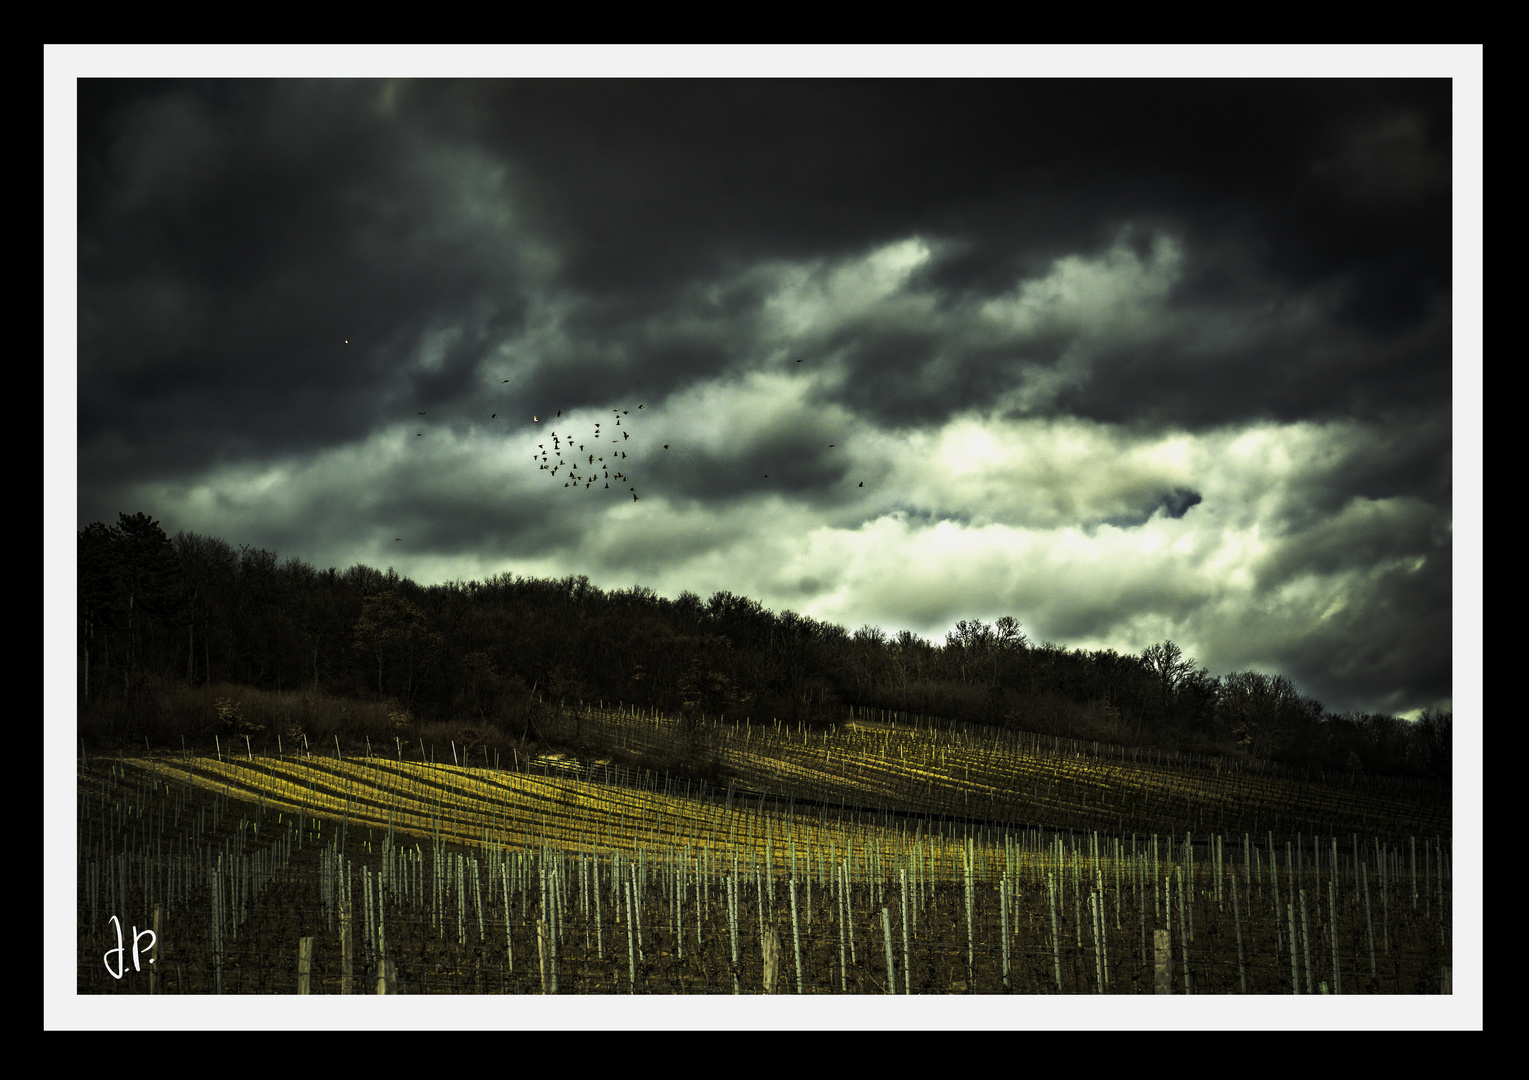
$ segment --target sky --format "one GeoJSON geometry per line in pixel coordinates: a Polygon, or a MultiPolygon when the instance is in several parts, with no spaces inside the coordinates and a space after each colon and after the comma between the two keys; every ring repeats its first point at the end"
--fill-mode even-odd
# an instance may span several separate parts
{"type": "Polygon", "coordinates": [[[1133,653],[1168,639],[1215,675],[1250,669],[1286,675],[1331,711],[1453,707],[1456,470],[1479,467],[1479,432],[1457,427],[1457,379],[1479,377],[1479,262],[1457,303],[1457,198],[1480,196],[1479,85],[1461,94],[1443,74],[1470,74],[1469,51],[1319,52],[1131,52],[1137,77],[1111,78],[1110,57],[1084,51],[1086,78],[1061,78],[1063,50],[927,51],[913,80],[894,62],[740,50],[732,66],[680,52],[627,53],[624,76],[604,79],[588,57],[515,51],[442,66],[430,50],[405,51],[404,62],[257,49],[198,61],[185,50],[116,52],[77,84],[75,161],[74,307],[63,316],[76,359],[74,393],[75,531],[125,512],[326,568],[365,563],[429,584],[509,573],[709,596],[720,589],[837,624],[942,639],[957,620],[1014,616],[1031,642],[1133,653]],[[368,77],[463,70],[464,79],[368,77]]]}
{"type": "MultiPolygon", "coordinates": [[[[815,47],[169,48],[45,47],[45,663],[69,669],[75,532],[124,512],[323,567],[388,566],[420,583],[582,574],[603,588],[750,595],[770,609],[941,640],[958,619],[1016,617],[1031,641],[1132,653],[1169,639],[1212,672],[1282,672],[1333,711],[1465,707],[1456,747],[1479,767],[1481,548],[1481,46],[1378,48],[815,47]]],[[[748,1012],[696,1010],[700,1026],[1169,1026],[1188,1022],[1176,1003],[1110,1001],[1108,1012],[922,999],[916,1012],[798,1009],[784,998],[748,1012]]],[[[1461,930],[1477,936],[1457,957],[1455,1013],[1327,998],[1318,1013],[1282,1000],[1252,1018],[1233,1001],[1200,1001],[1196,1027],[1480,1026],[1478,809],[1462,826],[1461,930]]],[[[136,998],[81,1012],[65,977],[77,945],[72,919],[50,917],[46,1026],[156,1027],[168,1019],[136,998]]],[[[50,754],[49,827],[66,851],[74,797],[63,742],[50,754]]],[[[675,1024],[667,1001],[601,1011],[605,1026],[675,1024]]],[[[589,1017],[531,999],[516,1014],[536,1025],[585,1027],[589,1017]]],[[[45,911],[72,909],[68,865],[45,877],[45,911]]],[[[305,1023],[376,1022],[376,1001],[363,1013],[315,1009],[305,1023]]],[[[228,1013],[190,1011],[174,1024],[226,1026],[228,1013]]],[[[503,1022],[482,1012],[441,1014],[443,1024],[503,1022]]]]}

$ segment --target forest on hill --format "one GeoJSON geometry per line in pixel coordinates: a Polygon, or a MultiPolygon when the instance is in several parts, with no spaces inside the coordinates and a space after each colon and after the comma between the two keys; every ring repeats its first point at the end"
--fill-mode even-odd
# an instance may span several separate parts
{"type": "Polygon", "coordinates": [[[548,580],[509,575],[426,587],[365,565],[325,570],[263,550],[183,531],[171,539],[151,517],[139,512],[111,526],[93,522],[78,534],[77,621],[79,722],[83,732],[139,732],[172,687],[233,686],[385,706],[400,730],[449,721],[509,730],[533,700],[620,702],[670,715],[755,717],[811,726],[841,720],[850,705],[1111,744],[1240,756],[1290,765],[1449,779],[1452,714],[1431,711],[1415,722],[1377,713],[1330,713],[1282,676],[1249,671],[1213,676],[1169,640],[1132,655],[1031,642],[1016,619],[963,620],[940,642],[869,626],[848,630],[722,590],[706,600],[687,591],[670,600],[645,587],[604,591],[581,575],[548,580]]]}

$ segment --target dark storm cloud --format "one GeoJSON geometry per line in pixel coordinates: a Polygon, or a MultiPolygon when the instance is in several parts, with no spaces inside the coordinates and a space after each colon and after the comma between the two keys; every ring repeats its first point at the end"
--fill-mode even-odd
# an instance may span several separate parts
{"type": "Polygon", "coordinates": [[[1184,488],[1176,488],[1164,497],[1161,504],[1168,515],[1173,518],[1182,518],[1188,509],[1203,502],[1202,496],[1197,492],[1184,488]]]}
{"type": "Polygon", "coordinates": [[[1440,557],[1448,548],[1449,538],[1435,509],[1419,500],[1402,499],[1373,502],[1356,496],[1342,511],[1311,523],[1307,528],[1292,527],[1275,555],[1257,564],[1260,591],[1269,591],[1295,576],[1320,575],[1382,568],[1397,562],[1422,562],[1440,557]]]}
{"type": "MultiPolygon", "coordinates": [[[[1027,255],[986,280],[987,289],[1082,245],[1106,245],[1122,222],[1143,220],[1192,228],[1196,240],[1259,232],[1270,259],[1296,287],[1351,269],[1357,258],[1381,268],[1400,252],[1447,282],[1448,220],[1396,234],[1396,220],[1448,206],[1449,86],[1447,81],[1079,80],[673,81],[620,79],[583,82],[506,81],[410,83],[399,96],[435,123],[488,147],[514,170],[541,226],[568,242],[568,280],[594,293],[643,281],[663,284],[724,269],[727,259],[845,254],[916,231],[982,242],[983,252],[1022,239],[1027,255]],[[1388,201],[1371,197],[1376,189],[1398,193],[1388,201]]],[[[982,282],[978,272],[949,286],[982,282]]]]}
{"type": "Polygon", "coordinates": [[[1393,564],[1364,576],[1343,605],[1304,634],[1293,635],[1270,650],[1266,663],[1282,671],[1321,700],[1330,711],[1379,711],[1399,713],[1451,700],[1455,667],[1452,632],[1453,558],[1449,546],[1433,546],[1429,554],[1413,563],[1393,564]]]}
{"type": "Polygon", "coordinates": [[[1353,499],[1380,500],[1409,496],[1428,504],[1441,521],[1448,521],[1452,510],[1453,424],[1449,410],[1416,408],[1391,414],[1369,428],[1361,438],[1334,438],[1330,451],[1330,468],[1301,480],[1299,499],[1290,501],[1285,510],[1285,520],[1293,527],[1303,527],[1339,512],[1353,499]]]}
{"type": "Polygon", "coordinates": [[[557,236],[568,256],[566,279],[574,288],[598,293],[617,286],[667,288],[695,276],[712,276],[733,261],[846,254],[904,231],[928,227],[931,202],[942,211],[987,193],[995,163],[988,163],[976,179],[962,171],[986,151],[966,140],[976,137],[978,95],[935,85],[896,82],[616,80],[564,84],[540,82],[413,84],[409,94],[441,122],[493,148],[521,176],[538,225],[557,236]]]}
{"type": "Polygon", "coordinates": [[[1201,503],[1204,499],[1199,493],[1188,488],[1178,487],[1166,492],[1159,492],[1139,500],[1139,504],[1130,514],[1101,517],[1097,523],[1120,528],[1133,528],[1146,524],[1159,509],[1169,518],[1180,519],[1192,507],[1201,503]]]}
{"type": "Polygon", "coordinates": [[[419,154],[418,135],[382,121],[370,103],[371,85],[305,81],[210,83],[95,84],[86,79],[81,105],[80,302],[80,435],[82,456],[102,466],[162,471],[246,456],[256,444],[265,455],[337,445],[364,434],[400,394],[429,405],[458,399],[489,346],[520,323],[511,266],[458,211],[451,162],[419,154]],[[410,374],[404,359],[423,339],[449,326],[434,370],[410,374]],[[136,442],[128,432],[154,429],[155,443],[136,442]]]}
{"type": "MultiPolygon", "coordinates": [[[[626,393],[641,371],[658,392],[737,363],[743,343],[652,324],[652,310],[674,304],[688,284],[761,259],[837,259],[918,234],[948,245],[916,281],[943,307],[992,299],[1065,252],[1106,253],[1127,223],[1126,244],[1150,260],[1153,226],[1176,229],[1194,251],[1163,307],[1164,327],[1094,344],[1084,377],[1049,407],[1106,421],[1211,424],[1262,414],[1285,418],[1435,394],[1448,370],[1446,324],[1428,307],[1448,285],[1448,83],[976,81],[549,81],[129,83],[86,81],[81,108],[81,429],[84,448],[143,419],[164,423],[188,390],[215,404],[178,421],[237,455],[241,429],[299,448],[362,432],[397,393],[440,407],[467,394],[492,345],[525,325],[515,261],[477,221],[454,210],[474,168],[500,167],[504,185],[479,193],[560,252],[554,281],[572,296],[558,378],[563,385],[626,393]],[[466,325],[432,372],[406,374],[401,360],[437,327],[466,325]],[[1230,336],[1203,329],[1201,315],[1238,279],[1239,329],[1230,336]],[[1260,311],[1310,301],[1327,307],[1293,329],[1260,311]],[[1350,356],[1313,342],[1336,326],[1356,337],[1350,356]],[[301,399],[316,392],[346,403],[323,422],[301,399]],[[1252,265],[1218,266],[1219,249],[1260,252],[1252,265]],[[1386,380],[1374,379],[1374,337],[1389,350],[1386,380]]],[[[815,345],[851,368],[831,397],[897,424],[938,418],[991,401],[1030,368],[1054,366],[1076,336],[1050,328],[1000,344],[955,339],[915,326],[868,329],[853,322],[815,345]]],[[[171,442],[152,463],[162,468],[189,449],[171,442]]],[[[734,289],[728,316],[753,299],[734,289]]]]}

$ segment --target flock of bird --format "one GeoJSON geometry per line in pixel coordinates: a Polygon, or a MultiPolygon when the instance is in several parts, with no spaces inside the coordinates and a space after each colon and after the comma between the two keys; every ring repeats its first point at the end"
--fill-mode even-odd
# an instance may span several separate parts
{"type": "MultiPolygon", "coordinates": [[[[602,430],[603,422],[595,421],[593,431],[582,438],[565,426],[561,434],[551,428],[551,421],[562,419],[562,410],[557,410],[556,417],[545,417],[547,434],[531,457],[540,470],[548,472],[554,480],[562,473],[564,488],[590,490],[600,484],[602,490],[611,489],[611,480],[628,484],[627,491],[635,502],[641,500],[630,475],[626,473],[627,445],[631,439],[631,419],[619,434],[614,429],[623,427],[622,418],[631,416],[631,410],[612,409],[614,420],[602,430]]],[[[539,428],[543,426],[544,418],[537,413],[530,419],[539,428]]],[[[663,443],[663,451],[671,450],[671,444],[663,443]]],[[[416,438],[424,438],[424,431],[417,431],[416,438]]],[[[645,410],[645,404],[638,404],[637,410],[645,410]]],[[[417,415],[423,417],[428,413],[420,410],[417,415]]],[[[495,411],[489,419],[498,419],[495,411]]],[[[857,486],[865,487],[862,479],[857,486]]],[[[838,444],[828,444],[831,449],[838,444]]]]}
{"type": "MultiPolygon", "coordinates": [[[[546,441],[539,443],[532,458],[540,470],[547,471],[555,478],[561,470],[567,469],[563,487],[577,489],[582,485],[586,491],[599,483],[609,490],[611,479],[623,484],[631,479],[623,470],[627,454],[623,446],[631,439],[630,422],[617,443],[613,427],[621,427],[622,417],[630,417],[630,410],[614,409],[615,423],[604,432],[610,447],[608,460],[595,444],[602,438],[602,422],[596,422],[587,443],[581,442],[565,427],[562,435],[548,426],[552,446],[549,451],[546,441]],[[572,462],[563,457],[565,443],[572,462]],[[578,454],[573,454],[572,447],[577,444],[578,454]]],[[[635,486],[629,485],[628,490],[634,502],[640,501],[635,486]]],[[[533,424],[541,425],[542,417],[533,414],[533,424]]],[[[663,451],[671,450],[670,443],[663,443],[663,451]]],[[[561,419],[562,411],[558,410],[555,419],[561,419]]],[[[864,488],[863,479],[857,486],[864,488]]],[[[644,409],[645,405],[639,404],[638,410],[644,409]]],[[[829,448],[835,448],[837,444],[828,444],[829,448]]]]}
{"type": "MultiPolygon", "coordinates": [[[[623,446],[631,440],[630,422],[618,441],[613,428],[622,426],[622,417],[630,417],[631,410],[613,409],[614,423],[604,432],[609,450],[601,454],[602,422],[596,421],[587,442],[582,442],[565,426],[562,436],[548,424],[550,451],[545,441],[538,444],[538,452],[531,455],[540,470],[549,472],[554,479],[565,469],[564,488],[588,490],[603,482],[603,489],[610,489],[610,480],[615,479],[618,485],[631,479],[624,471],[627,453],[623,446]],[[570,462],[564,457],[566,443],[567,454],[574,459],[570,462]],[[578,454],[574,454],[573,445],[578,445],[578,454]]],[[[627,490],[635,503],[640,499],[633,484],[627,490]]],[[[541,425],[541,417],[532,415],[533,424],[541,425]]],[[[562,418],[562,411],[558,409],[556,419],[562,418]]],[[[639,404],[638,410],[644,409],[645,405],[639,404]]],[[[669,450],[667,442],[662,448],[669,450]]]]}

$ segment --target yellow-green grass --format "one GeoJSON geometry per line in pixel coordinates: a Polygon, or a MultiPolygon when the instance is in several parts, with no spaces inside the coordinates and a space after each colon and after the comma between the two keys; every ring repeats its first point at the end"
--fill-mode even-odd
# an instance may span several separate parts
{"type": "MultiPolygon", "coordinates": [[[[972,838],[978,881],[996,881],[998,874],[1052,858],[1040,831],[1053,829],[1120,838],[1219,834],[1228,840],[1350,835],[1391,838],[1448,834],[1448,798],[1382,784],[1316,783],[1235,767],[1195,768],[1049,751],[1044,740],[1018,740],[957,732],[848,724],[816,732],[773,724],[716,722],[693,725],[616,710],[583,709],[543,722],[553,738],[577,728],[582,739],[657,760],[696,750],[729,780],[736,798],[711,787],[709,799],[695,798],[700,782],[649,777],[648,784],[608,784],[574,774],[472,767],[370,758],[277,756],[158,758],[123,762],[170,785],[186,784],[258,805],[265,822],[292,814],[449,842],[514,848],[542,846],[572,852],[686,851],[711,863],[769,864],[774,874],[789,873],[792,854],[816,868],[846,861],[854,878],[904,865],[936,881],[964,877],[964,838],[972,838]]],[[[597,766],[585,774],[604,779],[607,769],[597,766]]]]}
{"type": "Polygon", "coordinates": [[[1012,748],[998,738],[905,729],[865,730],[851,727],[831,734],[778,733],[758,726],[744,732],[722,724],[720,756],[726,768],[749,786],[789,792],[798,798],[877,805],[905,812],[968,817],[1056,828],[1120,833],[1204,831],[1282,835],[1355,832],[1396,836],[1450,831],[1448,790],[1335,777],[1323,782],[1260,773],[1240,762],[1227,761],[1219,768],[1131,762],[1116,756],[1082,756],[1012,748]]]}
{"type": "MultiPolygon", "coordinates": [[[[803,812],[788,816],[772,799],[763,810],[740,800],[732,806],[624,786],[614,786],[567,777],[377,759],[255,758],[219,760],[123,759],[117,763],[132,783],[155,783],[163,790],[185,785],[258,808],[267,824],[301,815],[326,833],[343,821],[353,834],[363,828],[472,847],[551,849],[602,856],[615,852],[685,852],[712,865],[730,865],[735,855],[744,868],[766,867],[776,876],[790,875],[793,851],[802,871],[837,866],[846,859],[851,880],[864,881],[914,858],[929,880],[960,880],[966,843],[949,835],[927,835],[918,823],[895,829],[803,812]]],[[[1005,857],[1001,835],[990,830],[974,848],[977,880],[995,882],[1006,867],[1018,871],[1028,857],[1016,850],[1005,857]]]]}

